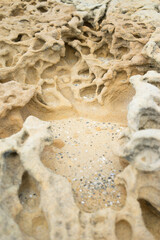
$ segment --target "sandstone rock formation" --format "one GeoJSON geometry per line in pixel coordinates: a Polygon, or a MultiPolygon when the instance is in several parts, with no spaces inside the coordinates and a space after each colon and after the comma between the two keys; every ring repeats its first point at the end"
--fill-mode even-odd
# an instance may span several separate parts
{"type": "MultiPolygon", "coordinates": [[[[160,13],[159,0],[132,1],[116,0],[75,0],[21,0],[15,1],[9,0],[0,2],[0,94],[0,195],[0,239],[5,240],[63,240],[149,240],[160,239],[160,104],[160,44],[159,40],[160,30],[160,13]],[[116,184],[125,187],[125,204],[118,210],[108,207],[93,211],[85,211],[77,205],[73,192],[71,182],[64,176],[58,174],[44,162],[49,160],[52,147],[64,148],[65,142],[56,138],[54,128],[54,121],[69,117],[82,117],[98,121],[107,121],[119,123],[126,127],[119,142],[119,148],[113,144],[113,150],[120,156],[119,161],[123,163],[123,171],[116,176],[116,184]]],[[[102,131],[98,126],[95,131],[102,131]]]]}

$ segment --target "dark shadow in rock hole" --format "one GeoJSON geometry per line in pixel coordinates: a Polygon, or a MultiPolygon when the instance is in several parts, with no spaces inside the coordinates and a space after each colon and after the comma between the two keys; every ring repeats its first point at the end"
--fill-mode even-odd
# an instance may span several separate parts
{"type": "Polygon", "coordinates": [[[22,232],[22,234],[32,237],[37,240],[48,240],[50,239],[49,235],[49,231],[48,224],[42,209],[41,210],[40,203],[40,194],[39,185],[37,181],[30,175],[28,171],[25,171],[22,177],[22,181],[18,192],[19,199],[22,206],[22,210],[21,211],[16,217],[16,221],[19,226],[19,227],[22,232]]]}
{"type": "Polygon", "coordinates": [[[116,223],[116,230],[115,228],[117,239],[120,240],[125,240],[123,239],[131,240],[132,238],[132,229],[129,223],[125,220],[120,220],[120,221],[116,223]]]}
{"type": "Polygon", "coordinates": [[[139,201],[141,208],[142,212],[142,216],[146,227],[151,233],[154,236],[155,240],[159,240],[160,238],[160,212],[155,208],[147,201],[143,199],[140,199],[139,201]]]}
{"type": "Polygon", "coordinates": [[[10,187],[12,185],[16,185],[20,183],[20,181],[23,170],[22,163],[21,165],[19,154],[14,150],[9,150],[3,153],[4,162],[3,165],[3,174],[4,172],[2,179],[3,187],[10,187]]]}

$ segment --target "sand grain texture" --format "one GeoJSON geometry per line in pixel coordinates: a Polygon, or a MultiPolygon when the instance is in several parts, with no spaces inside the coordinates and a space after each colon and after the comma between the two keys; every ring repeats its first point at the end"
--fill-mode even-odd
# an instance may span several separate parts
{"type": "Polygon", "coordinates": [[[160,56],[160,11],[159,0],[130,1],[122,0],[9,0],[0,2],[0,182],[0,240],[7,240],[160,240],[160,235],[160,56]]]}

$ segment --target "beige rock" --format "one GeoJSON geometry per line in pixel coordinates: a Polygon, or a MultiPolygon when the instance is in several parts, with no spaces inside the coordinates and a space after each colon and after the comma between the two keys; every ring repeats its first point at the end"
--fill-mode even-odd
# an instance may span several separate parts
{"type": "Polygon", "coordinates": [[[0,52],[1,58],[0,62],[1,70],[1,81],[4,82],[11,80],[38,86],[34,97],[25,108],[25,118],[31,114],[45,120],[80,115],[86,117],[90,117],[99,120],[114,120],[126,123],[127,105],[134,93],[133,89],[129,84],[129,77],[136,74],[142,74],[154,67],[150,62],[149,58],[142,55],[141,52],[157,25],[144,19],[135,19],[134,14],[140,14],[141,11],[145,12],[147,8],[152,8],[152,15],[156,16],[158,1],[151,2],[146,0],[143,4],[134,0],[130,6],[126,1],[106,1],[73,1],[59,1],[59,3],[55,1],[18,2],[7,5],[7,3],[2,5],[1,12],[2,17],[0,30],[2,39],[0,52]],[[5,10],[9,12],[10,17],[4,17],[5,10]],[[45,115],[40,113],[45,111],[45,115]]]}
{"type": "Polygon", "coordinates": [[[0,101],[0,118],[4,118],[6,116],[7,112],[11,111],[14,108],[22,107],[26,105],[30,100],[33,96],[35,91],[35,87],[33,86],[29,86],[25,84],[21,84],[17,82],[13,81],[8,82],[3,84],[0,84],[0,94],[1,92],[0,101]]]}
{"type": "MultiPolygon", "coordinates": [[[[43,122],[33,117],[29,117],[26,121],[21,131],[7,139],[1,140],[1,157],[2,169],[6,166],[6,171],[1,173],[1,181],[4,185],[1,189],[1,207],[10,213],[18,224],[22,232],[24,239],[30,239],[26,236],[31,236],[35,239],[66,239],[97,239],[110,237],[116,240],[116,234],[119,234],[119,222],[124,221],[127,226],[126,235],[135,239],[142,239],[141,234],[147,239],[153,239],[151,235],[145,227],[141,215],[141,210],[135,197],[136,191],[133,196],[133,189],[136,179],[136,170],[129,168],[119,177],[124,179],[127,192],[127,197],[125,206],[121,211],[116,211],[109,209],[100,210],[97,212],[89,214],[81,212],[75,204],[69,182],[64,178],[55,174],[45,167],[40,160],[40,154],[44,146],[50,144],[53,140],[53,133],[51,129],[50,123],[43,122]],[[129,175],[132,175],[132,181],[130,181],[129,175]],[[12,195],[12,201],[7,201],[12,195]],[[115,224],[117,233],[114,232],[115,224]],[[29,219],[25,223],[23,219],[29,219]],[[17,190],[19,195],[18,201],[17,190]],[[15,165],[13,168],[11,164],[15,165]],[[32,225],[29,224],[31,220],[32,225]]],[[[12,231],[10,234],[7,239],[12,239],[12,231]]],[[[5,232],[2,232],[2,236],[5,240],[5,232]]],[[[15,228],[17,227],[14,221],[15,228]]]]}
{"type": "Polygon", "coordinates": [[[128,126],[131,131],[138,131],[139,129],[150,128],[158,128],[160,127],[159,123],[160,109],[159,105],[160,99],[160,92],[159,88],[153,85],[153,83],[158,84],[160,83],[160,74],[157,73],[153,71],[148,71],[146,75],[140,76],[133,76],[130,80],[136,91],[136,93],[128,107],[128,126]],[[143,90],[143,95],[142,93],[143,90]]]}
{"type": "Polygon", "coordinates": [[[160,42],[159,40],[160,34],[160,28],[158,27],[154,33],[153,33],[151,38],[150,39],[144,47],[143,52],[144,56],[150,57],[149,58],[152,64],[153,61],[157,66],[159,69],[160,64],[160,50],[159,46],[160,42]]]}
{"type": "MultiPolygon", "coordinates": [[[[160,176],[159,149],[160,145],[159,138],[160,134],[159,129],[159,102],[160,92],[158,87],[160,79],[158,73],[154,71],[150,71],[142,76],[138,75],[130,78],[130,80],[136,90],[136,93],[133,99],[129,105],[128,114],[128,129],[123,136],[129,138],[125,140],[124,146],[121,150],[121,155],[129,161],[131,165],[127,167],[120,177],[125,177],[125,171],[131,171],[131,168],[134,168],[136,178],[134,190],[132,190],[135,194],[137,199],[144,199],[152,205],[159,213],[160,209],[160,191],[159,180],[160,176]]],[[[156,240],[159,235],[159,231],[155,234],[156,240]]]]}
{"type": "MultiPolygon", "coordinates": [[[[160,81],[159,66],[160,62],[159,41],[160,15],[159,0],[132,1],[118,0],[97,0],[91,1],[75,0],[23,0],[13,1],[9,0],[0,2],[0,104],[0,236],[2,240],[91,240],[159,240],[160,213],[160,129],[160,106],[160,81]],[[115,122],[123,126],[128,126],[121,138],[121,144],[118,151],[115,143],[112,148],[127,162],[122,172],[117,175],[115,182],[125,187],[124,205],[121,209],[115,210],[109,207],[91,212],[82,210],[76,203],[70,181],[46,167],[45,161],[49,161],[50,155],[53,146],[60,151],[67,146],[65,140],[55,137],[54,122],[46,122],[50,120],[58,120],[69,117],[81,117],[111,123],[115,122]]],[[[109,134],[107,129],[96,127],[96,134],[104,130],[109,134]]],[[[92,129],[87,129],[86,134],[92,135],[92,129]]],[[[76,142],[78,138],[78,128],[74,136],[76,142]]],[[[91,157],[96,151],[96,146],[94,146],[91,157]]]]}

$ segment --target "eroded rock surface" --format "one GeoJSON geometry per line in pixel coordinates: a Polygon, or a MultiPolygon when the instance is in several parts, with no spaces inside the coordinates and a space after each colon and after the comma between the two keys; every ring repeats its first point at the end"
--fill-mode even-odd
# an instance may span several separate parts
{"type": "MultiPolygon", "coordinates": [[[[8,0],[0,3],[0,101],[0,235],[0,239],[7,240],[64,240],[152,240],[160,238],[160,138],[160,44],[159,40],[160,30],[160,13],[159,0],[132,1],[116,0],[97,0],[91,1],[75,0],[20,0],[16,1],[8,0]],[[119,209],[113,208],[111,204],[106,203],[107,197],[94,207],[89,204],[83,207],[78,204],[75,196],[79,194],[69,178],[78,172],[79,162],[70,169],[70,176],[67,167],[71,162],[66,156],[81,151],[84,143],[90,144],[86,153],[76,157],[87,171],[84,188],[90,186],[99,191],[100,187],[108,188],[108,183],[111,188],[117,186],[123,190],[123,204],[119,209]],[[96,175],[96,185],[89,177],[94,170],[101,166],[97,163],[89,165],[89,160],[100,153],[104,164],[102,171],[96,175]],[[94,129],[88,128],[86,132],[87,136],[77,133],[81,128],[85,130],[85,126],[77,124],[81,116],[86,124],[86,118],[102,122],[95,124],[94,129]],[[113,129],[115,125],[126,128],[119,141],[113,129]],[[109,175],[109,167],[120,173],[115,176],[109,175]],[[69,131],[70,126],[64,118],[72,118],[71,131],[69,131]],[[59,158],[55,159],[56,154],[60,154],[63,165],[58,162],[59,158]],[[109,137],[105,137],[101,131],[106,131],[109,137]],[[106,126],[108,123],[112,125],[109,131],[106,126]],[[110,158],[107,166],[105,157],[110,158]],[[109,149],[107,155],[103,149],[109,149]],[[73,132],[75,123],[77,131],[73,132]],[[98,174],[102,175],[100,183],[98,174]],[[62,152],[66,153],[63,160],[62,152]],[[66,139],[71,139],[69,144],[66,139]],[[116,141],[112,142],[114,136],[116,141]],[[64,133],[60,134],[63,128],[64,133]],[[107,183],[105,177],[109,180],[107,183]]],[[[89,119],[87,123],[92,124],[89,119]]]]}
{"type": "MultiPolygon", "coordinates": [[[[129,227],[130,235],[134,239],[142,239],[138,231],[142,232],[146,239],[153,239],[151,235],[146,229],[143,222],[141,214],[141,209],[132,192],[136,181],[135,169],[126,169],[119,178],[125,179],[125,185],[127,193],[126,204],[120,211],[116,211],[109,209],[100,210],[94,213],[86,213],[79,210],[74,201],[70,183],[63,177],[55,174],[43,165],[40,159],[40,155],[44,146],[50,144],[53,140],[53,134],[50,123],[43,122],[33,117],[29,117],[26,121],[21,131],[14,135],[1,141],[1,160],[2,168],[6,170],[1,172],[1,207],[8,213],[6,217],[14,218],[14,225],[16,229],[16,222],[22,232],[24,239],[29,239],[30,234],[33,239],[89,239],[97,239],[110,237],[116,240],[116,234],[114,230],[116,222],[125,221],[129,227]],[[132,183],[129,176],[132,173],[132,183]],[[8,200],[12,197],[12,201],[8,200]]],[[[11,231],[10,238],[14,234],[11,231]]],[[[7,233],[3,232],[4,237],[7,233]]]]}
{"type": "Polygon", "coordinates": [[[1,25],[0,30],[1,34],[0,51],[1,60],[0,64],[1,70],[1,82],[6,82],[12,80],[30,85],[38,86],[33,98],[25,108],[24,118],[31,114],[45,120],[78,115],[89,117],[99,120],[107,118],[113,120],[126,122],[126,107],[135,92],[128,81],[130,76],[138,74],[143,74],[150,70],[157,69],[149,55],[142,54],[142,48],[148,48],[149,39],[159,23],[158,0],[153,3],[149,1],[144,1],[143,4],[138,1],[133,1],[133,6],[124,1],[101,1],[60,1],[24,1],[4,3],[1,7],[1,25]],[[8,12],[9,18],[4,15],[6,10],[8,12]]]}
{"type": "MultiPolygon", "coordinates": [[[[159,101],[160,93],[158,88],[160,79],[160,74],[154,71],[150,71],[142,77],[138,75],[131,78],[130,80],[136,89],[136,93],[133,99],[129,105],[128,112],[128,129],[124,133],[124,145],[121,149],[121,155],[130,162],[130,164],[118,178],[122,176],[122,179],[125,175],[125,171],[131,171],[134,176],[135,180],[133,182],[134,187],[131,192],[135,194],[135,199],[144,200],[148,203],[148,208],[150,208],[150,205],[154,207],[156,214],[160,215],[159,214],[160,208],[160,186],[159,182],[160,178],[160,169],[159,165],[160,163],[159,159],[160,153],[160,143],[159,139],[160,135],[159,128],[159,101]],[[140,95],[140,91],[144,90],[144,93],[140,95]]],[[[159,231],[154,232],[155,239],[159,239],[159,231]]],[[[152,233],[154,231],[154,227],[151,220],[152,227],[148,227],[152,233]]],[[[146,208],[146,203],[142,201],[145,206],[146,208]]],[[[146,215],[144,220],[146,220],[146,215]]]]}

